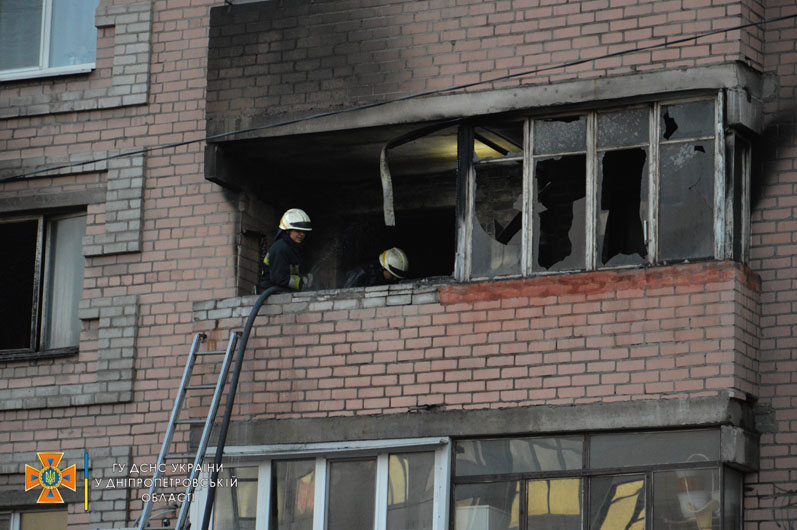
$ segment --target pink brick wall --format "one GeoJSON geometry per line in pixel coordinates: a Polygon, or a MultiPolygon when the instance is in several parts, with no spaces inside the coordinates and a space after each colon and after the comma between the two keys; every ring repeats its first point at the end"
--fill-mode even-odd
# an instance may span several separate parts
{"type": "Polygon", "coordinates": [[[763,64],[762,31],[754,27],[714,35],[680,44],[623,55],[614,54],[759,20],[763,12],[759,3],[721,0],[647,1],[622,2],[606,0],[572,2],[567,0],[487,2],[464,0],[452,2],[381,1],[364,6],[356,0],[310,2],[305,0],[237,11],[235,17],[226,17],[224,29],[212,35],[212,43],[221,49],[211,59],[214,73],[209,80],[208,118],[221,120],[226,112],[247,116],[262,114],[303,113],[312,109],[367,102],[484,81],[525,71],[547,69],[534,75],[473,87],[477,91],[658,70],[740,61],[760,70],[763,64]],[[563,69],[553,67],[587,59],[596,60],[563,69]],[[245,83],[238,82],[242,75],[249,80],[245,83]]]}
{"type": "MultiPolygon", "coordinates": [[[[769,25],[766,32],[765,71],[771,73],[775,93],[766,102],[766,129],[760,141],[754,176],[760,193],[753,207],[751,267],[761,276],[761,356],[759,376],[761,390],[759,405],[761,436],[761,472],[747,479],[752,489],[746,501],[746,529],[774,530],[793,523],[797,518],[797,510],[789,500],[797,490],[797,459],[797,423],[794,416],[797,403],[797,346],[794,327],[797,293],[794,271],[797,264],[797,225],[794,221],[797,201],[797,60],[797,33],[793,19],[769,25]]],[[[766,2],[766,18],[796,14],[795,2],[775,0],[766,2]]]]}
{"type": "MultiPolygon", "coordinates": [[[[311,301],[280,312],[278,305],[257,320],[239,390],[240,419],[314,417],[405,412],[415,407],[440,406],[448,410],[695,397],[723,394],[742,399],[757,395],[757,277],[732,263],[705,263],[635,271],[587,273],[484,284],[442,286],[436,295],[419,300],[417,293],[393,293],[394,302],[368,307],[369,299],[355,293],[338,295],[331,304],[311,301]]],[[[201,323],[217,330],[240,328],[247,313],[242,310],[241,317],[201,323]]]]}

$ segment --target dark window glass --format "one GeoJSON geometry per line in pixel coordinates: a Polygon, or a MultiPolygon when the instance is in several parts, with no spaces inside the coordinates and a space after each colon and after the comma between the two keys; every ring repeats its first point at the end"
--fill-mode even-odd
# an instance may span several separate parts
{"type": "Polygon", "coordinates": [[[646,513],[645,502],[645,481],[643,475],[615,475],[590,478],[590,515],[589,530],[644,530],[646,513]]]}
{"type": "Polygon", "coordinates": [[[374,523],[374,511],[376,468],[376,459],[351,461],[337,461],[329,464],[329,479],[327,521],[327,530],[372,530],[374,523]]]}
{"type": "Polygon", "coordinates": [[[649,135],[649,109],[645,108],[624,110],[614,112],[602,113],[598,115],[598,149],[612,148],[647,144],[649,135]]]}
{"type": "Polygon", "coordinates": [[[506,530],[518,528],[519,522],[519,499],[520,483],[516,481],[477,484],[456,485],[454,489],[455,499],[455,530],[506,530]]]}
{"type": "Polygon", "coordinates": [[[658,229],[659,237],[659,260],[666,261],[712,257],[714,240],[714,147],[711,141],[690,142],[662,145],[660,151],[660,196],[658,229]]]}
{"type": "Polygon", "coordinates": [[[549,438],[524,438],[477,440],[465,440],[456,442],[455,450],[456,460],[456,476],[487,475],[530,472],[571,470],[580,469],[582,465],[582,439],[578,437],[553,437],[549,438]]]}
{"type": "Polygon", "coordinates": [[[0,51],[0,71],[30,67],[37,67],[39,63],[42,19],[42,2],[30,0],[3,0],[0,4],[0,51]]]}
{"type": "Polygon", "coordinates": [[[689,525],[700,530],[720,530],[719,469],[690,469],[688,470],[664,471],[654,473],[653,477],[653,530],[662,530],[689,525]]]}
{"type": "Polygon", "coordinates": [[[535,120],[534,125],[534,155],[555,154],[579,151],[584,151],[586,147],[586,116],[572,116],[542,120],[535,120]]]}
{"type": "Polygon", "coordinates": [[[312,530],[313,522],[315,479],[315,460],[301,460],[299,461],[278,461],[273,464],[272,469],[274,483],[271,515],[272,519],[271,527],[280,530],[312,530]]]}
{"type": "Polygon", "coordinates": [[[36,264],[38,231],[38,221],[31,221],[0,223],[0,246],[6,250],[0,264],[0,298],[3,302],[0,306],[0,320],[3,324],[3,332],[0,336],[0,349],[22,349],[32,347],[31,342],[32,328],[31,323],[35,293],[37,262],[36,264]]]}
{"type": "Polygon", "coordinates": [[[724,530],[741,530],[742,526],[742,498],[743,478],[742,474],[728,467],[723,468],[724,482],[724,530]]]}
{"type": "Polygon", "coordinates": [[[420,452],[416,453],[394,454],[389,456],[389,469],[387,511],[387,530],[431,530],[433,525],[434,475],[434,464],[435,456],[433,452],[420,452]]]}
{"type": "Polygon", "coordinates": [[[604,468],[709,461],[719,460],[719,430],[702,430],[700,431],[684,431],[649,433],[609,434],[593,435],[590,439],[590,468],[604,468]]]}
{"type": "Polygon", "coordinates": [[[689,103],[663,106],[661,111],[660,132],[660,137],[662,141],[710,136],[714,136],[714,100],[707,100],[689,103]]]}
{"type": "Polygon", "coordinates": [[[578,154],[537,160],[535,167],[535,187],[533,230],[535,256],[534,271],[551,271],[568,270],[585,268],[586,174],[586,155],[578,154]]]}

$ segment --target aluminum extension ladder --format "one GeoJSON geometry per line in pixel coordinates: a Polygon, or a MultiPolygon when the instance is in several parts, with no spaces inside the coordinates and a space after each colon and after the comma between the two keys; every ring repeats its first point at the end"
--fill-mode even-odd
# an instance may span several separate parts
{"type": "Polygon", "coordinates": [[[226,350],[200,352],[199,347],[207,338],[204,333],[195,334],[188,357],[182,379],[174,405],[153,476],[148,498],[138,521],[138,530],[145,530],[150,520],[155,498],[162,489],[159,484],[166,460],[171,459],[185,459],[193,457],[193,465],[189,476],[184,499],[174,529],[183,530],[188,527],[188,514],[195,487],[207,449],[210,436],[216,417],[240,333],[232,332],[226,350]],[[205,423],[201,438],[196,454],[170,454],[169,451],[176,426],[180,424],[198,424],[205,423]],[[215,388],[211,404],[206,419],[180,419],[180,413],[188,391],[215,388]],[[216,384],[205,384],[189,385],[198,356],[217,356],[224,355],[222,366],[216,384]]]}

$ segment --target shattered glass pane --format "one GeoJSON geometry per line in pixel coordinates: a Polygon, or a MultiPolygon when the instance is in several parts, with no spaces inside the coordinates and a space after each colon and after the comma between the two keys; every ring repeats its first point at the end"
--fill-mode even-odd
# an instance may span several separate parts
{"type": "Polygon", "coordinates": [[[644,222],[647,218],[648,170],[647,149],[637,148],[604,152],[599,155],[598,195],[599,199],[599,207],[597,211],[597,249],[600,266],[614,266],[646,263],[647,252],[644,222]]]}
{"type": "Polygon", "coordinates": [[[522,161],[505,164],[484,164],[476,166],[475,203],[475,212],[472,230],[472,248],[471,277],[477,277],[517,274],[521,273],[522,227],[522,181],[522,161]]]}
{"type": "Polygon", "coordinates": [[[598,114],[598,149],[606,148],[648,144],[649,128],[649,109],[643,108],[598,114]]]}
{"type": "Polygon", "coordinates": [[[662,107],[661,114],[660,132],[662,140],[674,140],[697,137],[714,136],[714,100],[708,100],[675,105],[667,105],[662,107]]]}
{"type": "Polygon", "coordinates": [[[713,253],[714,195],[714,145],[712,141],[662,145],[660,153],[659,242],[659,259],[665,261],[712,257],[713,253]]]}
{"type": "Polygon", "coordinates": [[[586,248],[585,224],[586,216],[586,156],[582,154],[536,160],[535,167],[535,193],[533,209],[534,270],[558,271],[584,268],[586,248]]]}
{"type": "Polygon", "coordinates": [[[554,154],[586,150],[586,116],[570,116],[572,117],[555,118],[543,120],[535,120],[534,125],[534,154],[554,154]]]}

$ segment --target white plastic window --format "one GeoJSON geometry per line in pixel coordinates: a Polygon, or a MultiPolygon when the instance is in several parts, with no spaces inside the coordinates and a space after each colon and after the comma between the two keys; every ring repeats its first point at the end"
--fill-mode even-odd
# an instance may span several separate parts
{"type": "Polygon", "coordinates": [[[0,56],[0,80],[20,79],[50,75],[67,74],[91,71],[95,67],[97,30],[94,24],[95,12],[100,0],[0,0],[0,48],[3,52],[0,56]]]}

